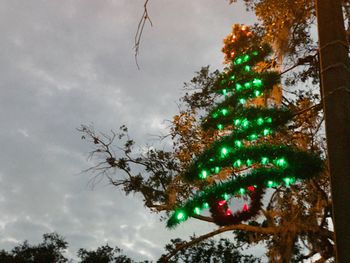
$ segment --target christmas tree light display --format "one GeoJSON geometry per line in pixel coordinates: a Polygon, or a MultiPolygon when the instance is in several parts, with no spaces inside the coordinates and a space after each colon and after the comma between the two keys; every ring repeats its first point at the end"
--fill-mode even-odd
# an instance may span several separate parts
{"type": "Polygon", "coordinates": [[[267,61],[268,57],[271,53],[271,48],[268,44],[259,45],[247,26],[234,25],[232,34],[225,41],[224,54],[228,66],[218,79],[211,90],[222,95],[202,122],[202,129],[215,129],[219,135],[217,140],[196,157],[182,176],[190,183],[195,183],[199,186],[198,190],[191,199],[179,205],[171,215],[167,223],[167,227],[173,227],[191,217],[199,215],[208,208],[215,223],[220,226],[239,223],[248,220],[257,215],[261,207],[261,202],[265,188],[271,188],[283,184],[288,186],[299,180],[307,179],[318,175],[322,169],[322,161],[318,156],[292,146],[272,143],[272,138],[279,128],[284,127],[293,118],[293,113],[288,109],[275,107],[269,108],[255,103],[256,99],[268,93],[280,80],[279,72],[267,69],[263,70],[258,65],[267,61]],[[234,212],[230,210],[229,203],[232,198],[250,199],[250,203],[244,203],[243,207],[234,212]]]}

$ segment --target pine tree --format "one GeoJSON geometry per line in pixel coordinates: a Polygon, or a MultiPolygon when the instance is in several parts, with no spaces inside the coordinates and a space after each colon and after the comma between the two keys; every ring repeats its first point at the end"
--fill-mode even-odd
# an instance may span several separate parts
{"type": "Polygon", "coordinates": [[[288,186],[299,180],[307,179],[318,175],[322,169],[322,162],[319,157],[290,145],[281,144],[272,139],[280,128],[285,128],[286,124],[293,118],[293,113],[288,109],[271,105],[264,107],[259,104],[255,103],[256,99],[268,94],[280,80],[279,73],[263,66],[269,63],[269,56],[272,51],[268,44],[260,44],[257,39],[250,31],[248,27],[235,25],[231,37],[231,43],[225,45],[226,61],[230,61],[226,69],[221,73],[210,90],[220,95],[209,113],[202,121],[202,129],[207,130],[215,130],[216,140],[194,159],[182,176],[188,181],[198,186],[198,190],[193,197],[178,206],[167,222],[167,227],[173,227],[191,217],[201,214],[203,209],[208,208],[216,224],[220,226],[235,224],[248,220],[257,215],[261,207],[261,201],[264,194],[264,189],[283,184],[288,186]],[[229,207],[230,200],[235,198],[250,199],[250,203],[244,203],[243,207],[234,212],[229,207]]]}

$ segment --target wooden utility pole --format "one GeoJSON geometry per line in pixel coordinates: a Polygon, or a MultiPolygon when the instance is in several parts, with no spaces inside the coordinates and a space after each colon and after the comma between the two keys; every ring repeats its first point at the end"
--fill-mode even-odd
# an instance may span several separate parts
{"type": "Polygon", "coordinates": [[[336,254],[337,262],[342,263],[350,263],[350,61],[348,56],[349,48],[345,33],[344,22],[341,5],[341,0],[316,0],[317,10],[318,29],[321,67],[321,81],[326,130],[329,166],[331,181],[331,189],[333,205],[333,211],[334,227],[336,238],[336,254]]]}

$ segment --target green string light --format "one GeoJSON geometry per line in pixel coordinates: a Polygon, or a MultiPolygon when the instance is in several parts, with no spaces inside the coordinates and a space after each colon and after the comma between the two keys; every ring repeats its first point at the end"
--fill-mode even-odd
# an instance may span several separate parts
{"type": "Polygon", "coordinates": [[[240,140],[235,140],[234,144],[236,144],[234,145],[238,147],[238,148],[242,147],[243,144],[242,143],[240,140]]]}
{"type": "Polygon", "coordinates": [[[238,126],[241,122],[241,120],[240,119],[236,119],[235,121],[234,119],[234,125],[238,126]]]}
{"type": "Polygon", "coordinates": [[[245,128],[247,128],[249,125],[249,121],[246,119],[245,118],[242,122],[242,126],[245,128]]]}
{"type": "Polygon", "coordinates": [[[254,86],[258,87],[262,86],[262,80],[258,79],[254,79],[252,83],[253,83],[254,86]]]}
{"type": "Polygon", "coordinates": [[[239,99],[239,101],[243,106],[246,102],[247,101],[243,98],[240,98],[242,99],[239,99]]]}
{"type": "Polygon", "coordinates": [[[269,129],[264,129],[263,131],[263,135],[266,136],[271,133],[271,130],[269,129]]]}
{"type": "Polygon", "coordinates": [[[237,58],[235,62],[233,63],[237,65],[238,65],[242,63],[243,62],[242,58],[237,58]]]}
{"type": "Polygon", "coordinates": [[[251,83],[250,82],[246,82],[244,85],[245,88],[248,89],[251,87],[251,83]]]}
{"type": "Polygon", "coordinates": [[[222,124],[218,124],[217,127],[220,131],[221,130],[223,129],[223,125],[222,124]]]}
{"type": "Polygon", "coordinates": [[[264,122],[263,117],[262,119],[261,117],[257,119],[257,123],[259,126],[263,124],[264,122]]]}
{"type": "Polygon", "coordinates": [[[242,196],[245,192],[245,189],[244,188],[240,188],[239,191],[239,192],[242,196]]]}
{"type": "Polygon", "coordinates": [[[253,161],[249,159],[246,160],[246,165],[249,166],[251,166],[253,163],[253,161]]]}
{"type": "Polygon", "coordinates": [[[241,85],[237,83],[235,86],[236,87],[236,91],[240,91],[242,89],[242,85],[241,85]]]}
{"type": "Polygon", "coordinates": [[[179,211],[176,216],[176,218],[180,221],[185,219],[186,215],[183,211],[179,211]]]}
{"type": "Polygon", "coordinates": [[[261,164],[265,165],[269,163],[269,159],[266,157],[262,157],[261,162],[261,164]]]}
{"type": "Polygon", "coordinates": [[[285,183],[285,184],[288,188],[292,182],[293,184],[293,180],[294,179],[287,177],[283,179],[285,183]]]}
{"type": "Polygon", "coordinates": [[[242,163],[242,161],[238,159],[238,160],[235,161],[233,165],[236,169],[237,168],[241,167],[242,163]]]}
{"type": "Polygon", "coordinates": [[[229,199],[229,195],[226,193],[224,193],[223,196],[224,200],[228,201],[227,200],[229,199]]]}
{"type": "Polygon", "coordinates": [[[221,149],[221,156],[223,156],[223,157],[227,155],[228,153],[228,149],[224,147],[221,149]]]}
{"type": "Polygon", "coordinates": [[[285,167],[287,164],[286,160],[283,158],[281,158],[276,161],[276,165],[281,167],[285,167]]]}
{"type": "Polygon", "coordinates": [[[250,56],[247,54],[243,57],[243,61],[246,62],[249,60],[250,56]]]}
{"type": "Polygon", "coordinates": [[[224,116],[226,116],[228,112],[228,110],[226,109],[222,109],[221,111],[224,116]]]}
{"type": "Polygon", "coordinates": [[[198,215],[202,212],[201,211],[199,207],[195,207],[194,209],[194,213],[198,215]]]}
{"type": "Polygon", "coordinates": [[[250,136],[250,140],[256,140],[257,139],[257,135],[255,134],[251,134],[250,136]]]}
{"type": "Polygon", "coordinates": [[[202,204],[204,205],[202,205],[204,209],[205,209],[209,208],[209,204],[206,202],[204,203],[202,204]]]}
{"type": "Polygon", "coordinates": [[[204,179],[208,177],[208,172],[206,170],[202,170],[199,176],[200,178],[204,179]]]}

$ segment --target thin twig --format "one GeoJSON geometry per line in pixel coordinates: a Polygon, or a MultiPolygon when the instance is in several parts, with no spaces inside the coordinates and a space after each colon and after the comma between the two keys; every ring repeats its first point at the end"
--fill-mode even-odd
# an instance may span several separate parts
{"type": "Polygon", "coordinates": [[[306,112],[311,110],[316,109],[317,111],[322,109],[322,105],[323,107],[322,103],[317,103],[319,104],[316,104],[310,107],[297,112],[294,114],[293,115],[294,118],[295,116],[300,115],[306,112]]]}
{"type": "Polygon", "coordinates": [[[138,24],[137,30],[135,36],[134,46],[135,52],[135,61],[138,69],[140,69],[138,62],[138,57],[141,40],[144,29],[144,27],[146,23],[146,21],[149,21],[150,25],[153,26],[152,22],[149,16],[147,8],[147,3],[148,5],[149,0],[146,0],[144,4],[144,11],[142,15],[138,24]]]}

